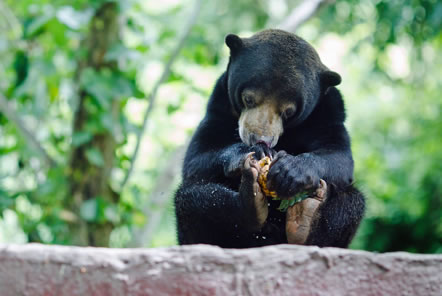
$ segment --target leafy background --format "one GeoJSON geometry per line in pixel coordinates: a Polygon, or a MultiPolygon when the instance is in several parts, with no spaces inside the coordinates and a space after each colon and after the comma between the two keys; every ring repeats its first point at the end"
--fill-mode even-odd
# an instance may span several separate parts
{"type": "MultiPolygon", "coordinates": [[[[179,181],[180,166],[186,144],[204,112],[207,100],[216,79],[226,68],[229,53],[223,43],[224,35],[233,32],[247,37],[254,32],[280,24],[305,2],[284,0],[168,1],[94,1],[0,0],[0,186],[0,242],[11,243],[38,242],[52,244],[98,245],[116,247],[140,246],[152,247],[176,244],[171,196],[179,181]],[[133,157],[138,141],[139,145],[137,156],[133,157]]],[[[342,74],[343,82],[339,87],[344,96],[348,113],[347,126],[352,136],[357,183],[367,196],[368,208],[366,217],[352,244],[353,248],[382,252],[399,250],[428,253],[442,253],[442,151],[441,89],[442,85],[442,2],[435,0],[416,1],[381,0],[343,1],[323,1],[310,18],[296,29],[296,33],[314,45],[326,66],[342,74]]]]}

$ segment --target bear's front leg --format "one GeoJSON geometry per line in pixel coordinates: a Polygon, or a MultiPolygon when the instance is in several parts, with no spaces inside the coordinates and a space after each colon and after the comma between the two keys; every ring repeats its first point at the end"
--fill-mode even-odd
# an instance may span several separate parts
{"type": "Polygon", "coordinates": [[[320,181],[320,185],[311,198],[308,198],[288,208],[286,216],[286,232],[288,243],[293,244],[304,244],[309,236],[313,224],[320,218],[318,210],[327,198],[327,185],[325,181],[321,179],[320,181]]]}
{"type": "Polygon", "coordinates": [[[269,172],[267,176],[267,188],[273,191],[276,191],[278,197],[282,199],[288,199],[303,191],[310,190],[315,190],[320,184],[320,179],[323,179],[324,170],[319,159],[307,153],[295,156],[288,154],[284,151],[279,151],[276,155],[270,166],[269,172]]]}
{"type": "Polygon", "coordinates": [[[241,173],[244,168],[244,163],[245,157],[250,153],[254,153],[254,158],[260,159],[266,156],[273,157],[276,153],[274,150],[261,143],[256,144],[252,146],[248,146],[242,143],[238,143],[226,149],[221,155],[224,171],[224,175],[227,177],[231,177],[235,178],[241,175],[241,173]]]}
{"type": "Polygon", "coordinates": [[[267,219],[268,213],[268,203],[266,197],[262,192],[258,180],[258,175],[260,168],[259,163],[253,158],[254,152],[247,154],[243,161],[241,172],[242,172],[241,182],[239,190],[239,196],[243,211],[244,224],[247,231],[253,232],[261,230],[267,219]]]}

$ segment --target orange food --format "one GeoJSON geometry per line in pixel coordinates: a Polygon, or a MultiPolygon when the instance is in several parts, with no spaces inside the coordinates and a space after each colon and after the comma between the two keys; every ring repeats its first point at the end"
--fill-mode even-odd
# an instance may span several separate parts
{"type": "Polygon", "coordinates": [[[270,158],[266,156],[267,157],[262,158],[258,163],[260,165],[261,169],[258,178],[258,182],[264,195],[271,197],[274,199],[278,199],[275,191],[270,191],[267,187],[267,176],[271,162],[270,158]]]}
{"type": "MultiPolygon", "coordinates": [[[[258,161],[260,167],[260,171],[258,177],[258,182],[261,189],[265,196],[270,197],[274,200],[280,200],[275,191],[270,191],[267,187],[267,177],[271,162],[271,160],[269,157],[265,157],[258,161]]],[[[313,192],[311,191],[304,191],[298,193],[291,198],[283,199],[279,205],[278,210],[285,212],[290,207],[297,203],[302,201],[312,196],[313,192]]]]}

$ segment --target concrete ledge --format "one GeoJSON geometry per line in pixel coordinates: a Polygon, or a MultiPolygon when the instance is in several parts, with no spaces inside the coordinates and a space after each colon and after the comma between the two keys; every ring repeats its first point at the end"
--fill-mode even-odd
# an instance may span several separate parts
{"type": "Polygon", "coordinates": [[[26,245],[0,245],[0,296],[30,295],[34,296],[69,295],[207,295],[402,295],[442,295],[442,255],[420,255],[405,253],[395,253],[377,254],[367,252],[338,249],[283,245],[241,250],[227,249],[204,245],[153,249],[121,249],[87,248],[30,244],[26,245]]]}

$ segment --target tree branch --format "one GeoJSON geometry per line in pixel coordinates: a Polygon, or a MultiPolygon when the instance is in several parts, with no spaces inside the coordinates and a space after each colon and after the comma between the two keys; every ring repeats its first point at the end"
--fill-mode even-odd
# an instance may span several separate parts
{"type": "Polygon", "coordinates": [[[27,142],[35,148],[38,153],[44,160],[49,167],[54,167],[56,164],[55,160],[54,160],[48,155],[46,151],[41,145],[35,137],[33,132],[32,132],[26,127],[24,123],[20,118],[4,96],[4,95],[0,93],[0,110],[8,120],[16,125],[20,131],[27,142]]]}
{"type": "Polygon", "coordinates": [[[280,24],[275,27],[286,31],[293,32],[300,26],[307,21],[316,14],[323,5],[331,1],[325,0],[304,0],[301,4],[296,7],[280,24]]]}
{"type": "Polygon", "coordinates": [[[137,139],[135,149],[130,162],[129,168],[122,182],[120,190],[124,188],[128,181],[133,171],[135,163],[138,153],[143,135],[147,128],[147,122],[150,115],[154,107],[156,96],[159,89],[161,85],[169,76],[172,64],[174,63],[179,53],[183,47],[196,21],[202,5],[202,0],[195,0],[195,2],[193,10],[184,29],[183,33],[176,46],[172,52],[170,58],[165,66],[162,74],[160,78],[156,83],[153,88],[148,98],[149,105],[146,110],[144,115],[142,128],[138,131],[137,135],[137,139]]]}

